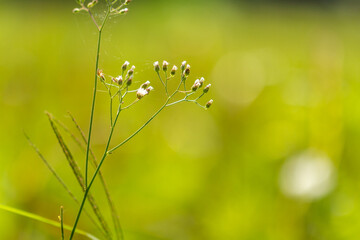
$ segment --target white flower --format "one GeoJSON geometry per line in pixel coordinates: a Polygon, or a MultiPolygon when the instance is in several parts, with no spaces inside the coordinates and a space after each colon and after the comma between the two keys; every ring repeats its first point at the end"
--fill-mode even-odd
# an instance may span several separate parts
{"type": "Polygon", "coordinates": [[[146,89],[142,88],[139,88],[136,94],[138,99],[141,99],[142,98],[149,93],[146,89]]]}

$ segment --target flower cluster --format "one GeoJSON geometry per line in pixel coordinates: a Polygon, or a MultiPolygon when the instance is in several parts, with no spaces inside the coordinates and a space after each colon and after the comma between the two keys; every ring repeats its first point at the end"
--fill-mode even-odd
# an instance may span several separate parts
{"type": "MultiPolygon", "coordinates": [[[[128,8],[124,8],[124,6],[128,5],[131,1],[132,0],[123,0],[125,1],[119,0],[115,0],[111,1],[109,0],[109,7],[110,9],[109,14],[112,15],[122,15],[127,13],[128,12],[128,8]]],[[[75,8],[73,9],[73,13],[77,13],[81,11],[84,11],[89,13],[90,14],[91,14],[91,10],[98,2],[98,0],[93,0],[89,2],[86,5],[86,0],[77,0],[77,2],[80,6],[79,8],[75,8]]]]}
{"type": "Polygon", "coordinates": [[[205,109],[209,109],[213,102],[213,100],[209,100],[205,105],[202,105],[197,101],[201,98],[207,93],[208,93],[211,86],[211,84],[206,85],[203,89],[202,93],[198,97],[190,99],[189,97],[197,93],[200,88],[202,88],[206,80],[202,76],[200,79],[196,79],[194,83],[191,87],[191,90],[187,90],[186,83],[190,75],[191,71],[191,66],[185,61],[182,62],[180,66],[181,71],[180,76],[180,82],[178,87],[172,95],[169,94],[168,87],[168,80],[175,77],[176,73],[177,73],[178,67],[174,64],[170,72],[170,75],[167,74],[168,70],[169,63],[167,61],[163,61],[162,66],[161,68],[158,60],[153,64],[154,70],[157,74],[159,78],[165,89],[167,96],[171,98],[173,96],[177,93],[184,93],[185,97],[179,101],[174,102],[167,105],[169,106],[181,102],[193,102],[205,109]],[[165,81],[164,82],[163,78],[160,73],[162,68],[163,73],[165,81]],[[184,90],[180,90],[181,85],[183,85],[184,90]]]}

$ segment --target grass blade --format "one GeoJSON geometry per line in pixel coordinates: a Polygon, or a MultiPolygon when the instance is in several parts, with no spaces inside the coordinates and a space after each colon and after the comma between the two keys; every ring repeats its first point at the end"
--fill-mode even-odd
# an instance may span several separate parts
{"type": "MultiPolygon", "coordinates": [[[[56,136],[64,154],[65,154],[67,160],[78,182],[83,190],[84,192],[86,188],[84,181],[84,179],[82,175],[79,167],[77,163],[74,159],[69,149],[65,143],[53,120],[53,118],[51,114],[50,113],[46,113],[49,119],[52,129],[56,136]]],[[[110,238],[111,240],[111,236],[109,228],[92,194],[89,193],[87,198],[89,203],[98,219],[102,227],[106,233],[109,239],[110,238]]]]}
{"type": "MultiPolygon", "coordinates": [[[[49,219],[46,218],[33,213],[29,213],[29,212],[11,207],[6,205],[0,204],[0,209],[19,215],[25,217],[50,225],[56,227],[61,228],[61,224],[53,220],[49,219]]],[[[77,229],[76,232],[78,234],[88,237],[89,239],[96,240],[101,240],[91,234],[79,229],[77,229]]],[[[72,230],[72,227],[68,225],[64,224],[63,227],[63,229],[70,231],[72,230]]]]}
{"type": "MultiPolygon", "coordinates": [[[[112,199],[106,183],[101,171],[99,171],[99,177],[103,187],[105,193],[107,198],[108,204],[111,210],[112,217],[115,230],[117,237],[117,239],[124,239],[124,238],[118,214],[112,199]]],[[[72,134],[71,134],[69,130],[63,129],[66,131],[70,133],[74,140],[83,150],[86,150],[86,146],[87,142],[85,135],[83,131],[72,114],[69,111],[68,114],[75,125],[78,131],[82,137],[84,144],[81,144],[77,138],[72,134]]],[[[91,157],[91,162],[93,166],[95,169],[98,167],[98,163],[95,155],[90,147],[89,149],[91,157]]],[[[62,126],[66,128],[65,124],[61,124],[62,126]]]]}
{"type": "Polygon", "coordinates": [[[64,231],[63,216],[63,206],[61,206],[60,209],[60,215],[59,217],[61,225],[61,232],[62,240],[64,240],[64,231]]]}
{"type": "MultiPolygon", "coordinates": [[[[27,140],[29,144],[34,150],[42,161],[43,161],[46,166],[54,176],[57,180],[62,186],[70,196],[79,206],[80,204],[80,202],[79,201],[71,191],[64,181],[63,180],[56,172],[54,169],[36,146],[31,140],[25,132],[24,131],[24,135],[27,140]]],[[[102,229],[91,216],[87,210],[85,208],[84,211],[87,216],[88,216],[91,221],[104,236],[106,236],[105,232],[102,229]]]]}

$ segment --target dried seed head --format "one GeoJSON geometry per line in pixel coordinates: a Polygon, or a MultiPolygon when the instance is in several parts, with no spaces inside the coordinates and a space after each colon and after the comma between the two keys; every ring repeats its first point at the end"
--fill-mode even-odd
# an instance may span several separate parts
{"type": "Polygon", "coordinates": [[[184,71],[186,66],[186,63],[188,62],[184,61],[183,61],[181,65],[181,70],[184,71]]]}
{"type": "Polygon", "coordinates": [[[188,63],[185,69],[184,74],[187,76],[189,76],[190,72],[190,66],[188,63]]]}
{"type": "Polygon", "coordinates": [[[104,75],[103,70],[99,69],[98,68],[98,73],[97,71],[98,75],[102,81],[105,80],[105,73],[104,75]]]}
{"type": "Polygon", "coordinates": [[[91,1],[89,4],[88,2],[87,8],[91,8],[95,6],[98,2],[98,0],[95,0],[91,1]]]}
{"type": "Polygon", "coordinates": [[[155,63],[154,61],[153,67],[154,65],[154,70],[157,72],[159,72],[160,68],[159,63],[157,60],[155,63]]]}
{"type": "Polygon", "coordinates": [[[146,81],[146,82],[142,84],[140,88],[146,89],[150,84],[150,81],[146,81]]]}
{"type": "Polygon", "coordinates": [[[213,100],[212,99],[208,101],[205,106],[207,109],[210,108],[213,103],[213,100]]]}
{"type": "Polygon", "coordinates": [[[125,0],[125,3],[123,4],[127,5],[132,1],[130,0],[125,0]]]}
{"type": "Polygon", "coordinates": [[[191,89],[193,90],[191,91],[196,91],[200,86],[201,84],[199,79],[195,80],[195,81],[191,89]]]}
{"type": "Polygon", "coordinates": [[[127,80],[126,84],[128,87],[132,84],[133,76],[130,76],[127,80]]]}
{"type": "Polygon", "coordinates": [[[200,83],[199,89],[200,88],[203,86],[205,80],[202,76],[199,81],[200,83]]]}
{"type": "Polygon", "coordinates": [[[128,76],[132,76],[134,72],[135,68],[134,64],[129,70],[127,74],[128,76]]]}
{"type": "Polygon", "coordinates": [[[125,71],[129,65],[130,63],[128,61],[124,61],[126,62],[122,65],[122,71],[125,71]]]}
{"type": "Polygon", "coordinates": [[[174,65],[171,70],[170,74],[172,75],[170,76],[174,76],[175,75],[178,68],[176,68],[178,67],[174,65]]]}
{"type": "Polygon", "coordinates": [[[146,90],[148,89],[140,88],[139,88],[136,94],[138,99],[140,99],[144,97],[146,95],[150,93],[146,90]]]}
{"type": "Polygon", "coordinates": [[[168,69],[168,65],[170,64],[166,61],[163,61],[163,63],[162,67],[164,72],[166,72],[168,69]]]}
{"type": "Polygon", "coordinates": [[[128,8],[123,8],[125,9],[121,9],[119,12],[119,14],[126,14],[128,12],[128,8]]]}
{"type": "Polygon", "coordinates": [[[211,86],[211,84],[208,84],[203,90],[204,93],[207,93],[209,90],[211,86]]]}

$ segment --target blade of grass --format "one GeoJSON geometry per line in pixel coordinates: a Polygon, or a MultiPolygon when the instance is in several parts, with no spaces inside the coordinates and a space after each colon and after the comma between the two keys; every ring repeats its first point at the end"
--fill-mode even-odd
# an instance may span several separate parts
{"type": "MultiPolygon", "coordinates": [[[[51,114],[47,112],[46,113],[48,117],[52,128],[64,153],[69,164],[72,169],[75,176],[83,191],[86,191],[86,187],[84,181],[84,179],[82,175],[79,167],[77,163],[74,159],[69,149],[65,143],[53,120],[53,118],[51,114]]],[[[110,232],[109,227],[102,214],[92,194],[88,194],[88,201],[104,230],[109,238],[111,239],[111,235],[110,232]]]]}
{"type": "MultiPolygon", "coordinates": [[[[80,202],[79,201],[71,191],[70,189],[63,180],[56,172],[52,166],[50,164],[48,160],[44,157],[40,151],[36,146],[31,140],[25,132],[24,131],[24,135],[27,140],[29,144],[34,150],[42,161],[43,161],[46,166],[54,176],[56,179],[62,186],[74,201],[79,205],[80,205],[80,202]]],[[[105,232],[102,229],[96,222],[90,214],[85,208],[84,211],[86,215],[87,215],[90,220],[104,236],[106,236],[105,232]]]]}
{"type": "MultiPolygon", "coordinates": [[[[46,218],[33,213],[28,212],[26,211],[11,207],[6,205],[0,204],[0,209],[25,217],[50,225],[56,227],[61,228],[61,224],[53,220],[49,219],[46,218]]],[[[77,234],[85,236],[90,239],[95,240],[101,240],[91,234],[79,229],[77,229],[76,232],[77,234]]],[[[64,224],[63,227],[63,229],[70,231],[72,230],[72,227],[68,225],[64,224]]]]}
{"type": "MultiPolygon", "coordinates": [[[[112,216],[113,222],[118,239],[124,239],[124,238],[118,214],[112,199],[106,183],[101,171],[99,171],[99,177],[106,195],[109,207],[110,207],[112,216]]],[[[84,144],[87,144],[87,141],[85,135],[83,131],[72,114],[69,111],[68,114],[75,125],[78,131],[82,137],[84,144]]],[[[98,163],[95,155],[90,147],[89,149],[91,157],[91,162],[93,166],[96,169],[98,167],[98,163]]],[[[85,151],[85,145],[84,145],[80,143],[80,145],[85,151]]],[[[74,135],[74,141],[78,142],[76,137],[74,135]]]]}
{"type": "Polygon", "coordinates": [[[64,231],[63,216],[63,206],[61,206],[60,209],[60,215],[59,217],[61,225],[61,232],[62,240],[64,240],[64,231]]]}

